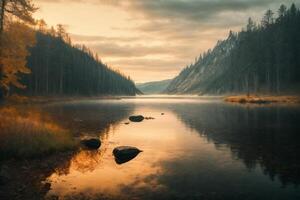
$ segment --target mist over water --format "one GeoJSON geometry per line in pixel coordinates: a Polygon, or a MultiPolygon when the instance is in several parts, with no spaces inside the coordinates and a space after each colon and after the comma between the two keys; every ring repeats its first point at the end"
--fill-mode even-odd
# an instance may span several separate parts
{"type": "Polygon", "coordinates": [[[223,103],[219,98],[179,97],[149,97],[147,98],[125,98],[121,100],[78,101],[78,102],[51,105],[46,109],[54,116],[65,117],[64,124],[71,118],[77,123],[72,123],[73,128],[88,134],[98,135],[102,141],[102,147],[97,151],[91,151],[81,150],[72,157],[64,173],[55,172],[45,180],[51,184],[47,197],[55,195],[67,198],[85,198],[134,199],[250,199],[299,199],[300,165],[299,157],[300,149],[299,123],[300,115],[300,108],[293,106],[276,105],[266,107],[254,106],[243,106],[223,103]],[[134,146],[144,151],[133,159],[121,165],[116,163],[112,154],[113,148],[123,145],[134,146]],[[125,124],[128,120],[128,115],[140,114],[146,117],[154,117],[154,120],[146,120],[140,123],[125,124]],[[96,129],[97,124],[103,129],[96,129]]]}

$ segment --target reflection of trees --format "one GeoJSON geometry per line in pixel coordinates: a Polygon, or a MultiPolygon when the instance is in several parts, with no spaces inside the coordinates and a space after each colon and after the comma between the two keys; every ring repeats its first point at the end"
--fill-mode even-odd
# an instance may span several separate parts
{"type": "Polygon", "coordinates": [[[94,151],[87,150],[83,150],[79,151],[76,155],[75,154],[71,161],[71,167],[76,170],[82,173],[90,172],[94,171],[99,164],[101,164],[103,155],[107,150],[108,142],[107,144],[108,139],[108,135],[110,131],[110,128],[106,128],[101,137],[102,144],[99,150],[92,150],[94,151]]]}
{"type": "Polygon", "coordinates": [[[103,151],[101,150],[96,150],[92,151],[86,150],[82,150],[72,158],[72,168],[82,173],[89,172],[93,171],[96,167],[101,161],[101,158],[103,154],[103,151]]]}
{"type": "Polygon", "coordinates": [[[6,169],[6,171],[9,175],[9,179],[2,185],[0,185],[0,199],[42,199],[47,193],[50,189],[51,184],[46,181],[48,177],[55,172],[62,175],[69,173],[70,161],[74,153],[60,153],[62,154],[51,156],[46,158],[31,160],[29,161],[25,160],[17,161],[5,161],[1,167],[6,169]]]}
{"type": "MultiPolygon", "coordinates": [[[[91,133],[98,134],[99,132],[103,132],[106,127],[107,129],[109,125],[117,123],[124,119],[128,117],[134,108],[134,104],[124,104],[116,102],[117,103],[109,103],[104,100],[100,100],[98,101],[80,101],[72,103],[64,104],[58,104],[46,107],[46,109],[50,114],[55,121],[63,127],[69,129],[74,133],[91,133]]],[[[116,101],[115,99],[110,101],[116,101]]]]}
{"type": "Polygon", "coordinates": [[[295,107],[248,107],[233,105],[225,105],[208,104],[206,105],[186,105],[182,106],[178,105],[172,109],[178,114],[178,117],[190,127],[196,129],[199,133],[215,143],[216,147],[221,146],[226,146],[230,148],[234,157],[241,159],[249,169],[253,169],[256,164],[260,164],[266,174],[273,179],[277,176],[284,186],[291,183],[296,185],[300,184],[300,128],[300,109],[295,107]]]}
{"type": "Polygon", "coordinates": [[[0,185],[0,199],[43,199],[50,189],[52,183],[47,183],[47,178],[51,176],[54,172],[58,175],[68,175],[71,167],[75,166],[78,171],[85,172],[94,170],[96,165],[98,165],[101,161],[101,157],[106,149],[107,140],[111,129],[116,127],[118,123],[128,117],[133,109],[134,109],[132,105],[118,103],[114,104],[94,103],[69,103],[67,104],[59,104],[35,109],[42,110],[46,113],[43,117],[45,121],[50,121],[63,127],[75,133],[79,133],[83,132],[89,134],[98,134],[102,141],[102,145],[99,151],[82,151],[70,153],[61,153],[38,160],[20,161],[8,161],[3,164],[0,162],[0,172],[2,167],[9,169],[8,173],[13,176],[3,184],[0,185]]]}

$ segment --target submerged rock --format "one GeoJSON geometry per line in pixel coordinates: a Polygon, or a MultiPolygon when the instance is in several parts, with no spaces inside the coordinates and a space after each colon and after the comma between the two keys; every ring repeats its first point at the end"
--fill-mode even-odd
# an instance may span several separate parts
{"type": "Polygon", "coordinates": [[[130,121],[135,122],[140,122],[144,120],[145,119],[144,116],[140,115],[136,115],[138,116],[130,116],[129,119],[130,121]]]}
{"type": "Polygon", "coordinates": [[[90,149],[98,149],[101,145],[101,141],[97,138],[92,138],[90,139],[83,139],[81,142],[84,146],[90,149]]]}
{"type": "Polygon", "coordinates": [[[117,164],[122,164],[127,162],[131,160],[137,156],[142,151],[135,147],[125,146],[119,146],[121,147],[116,147],[113,151],[113,155],[115,156],[115,160],[117,164]]]}

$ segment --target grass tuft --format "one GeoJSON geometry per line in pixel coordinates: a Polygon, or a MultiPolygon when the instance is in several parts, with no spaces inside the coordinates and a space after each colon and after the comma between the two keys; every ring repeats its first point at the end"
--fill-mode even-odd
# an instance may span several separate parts
{"type": "Polygon", "coordinates": [[[36,157],[40,157],[51,153],[73,149],[76,146],[71,134],[66,130],[63,129],[55,124],[50,122],[46,122],[42,120],[41,113],[35,112],[23,113],[21,114],[17,109],[12,107],[0,109],[0,159],[3,159],[12,157],[21,158],[36,157]]]}
{"type": "Polygon", "coordinates": [[[235,103],[248,104],[260,104],[279,103],[296,104],[300,103],[300,97],[296,96],[258,96],[252,95],[254,96],[230,96],[225,98],[224,100],[227,102],[235,103]]]}

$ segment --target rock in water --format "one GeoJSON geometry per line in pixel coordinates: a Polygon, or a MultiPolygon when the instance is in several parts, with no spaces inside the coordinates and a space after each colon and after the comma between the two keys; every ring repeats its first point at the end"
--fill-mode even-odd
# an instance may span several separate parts
{"type": "Polygon", "coordinates": [[[122,164],[127,162],[131,160],[137,156],[142,151],[135,147],[125,146],[119,146],[121,147],[116,147],[113,151],[113,155],[115,156],[115,160],[117,164],[122,164]]]}
{"type": "Polygon", "coordinates": [[[135,116],[130,116],[129,119],[130,121],[135,122],[141,122],[145,119],[142,115],[139,115],[135,116]]]}
{"type": "Polygon", "coordinates": [[[97,149],[101,146],[101,142],[100,140],[96,138],[91,138],[93,139],[85,139],[80,142],[86,147],[90,149],[97,149]]]}

